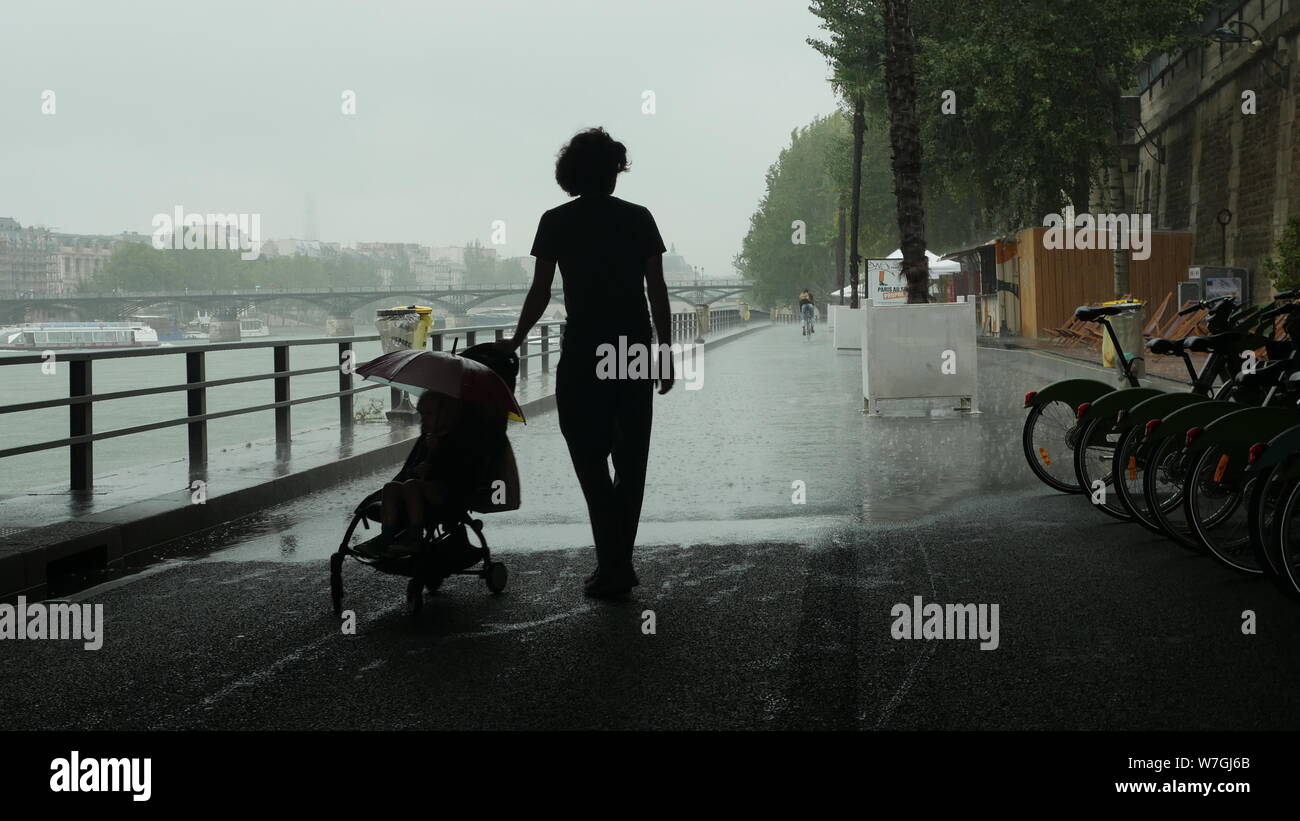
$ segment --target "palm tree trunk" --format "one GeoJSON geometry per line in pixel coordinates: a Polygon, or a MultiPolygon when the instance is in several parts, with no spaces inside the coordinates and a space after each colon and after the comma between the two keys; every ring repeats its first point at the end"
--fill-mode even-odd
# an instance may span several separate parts
{"type": "Polygon", "coordinates": [[[852,196],[850,222],[850,305],[851,309],[859,308],[858,288],[859,284],[859,236],[861,189],[861,169],[864,139],[865,121],[864,113],[865,99],[863,94],[859,93],[854,96],[854,108],[852,122],[853,138],[854,142],[853,153],[851,191],[852,196]]]}
{"type": "Polygon", "coordinates": [[[908,284],[908,303],[924,303],[929,301],[929,280],[928,263],[925,253],[925,219],[921,176],[922,160],[919,123],[916,106],[915,41],[911,25],[911,0],[884,0],[882,7],[886,44],[884,64],[885,82],[890,118],[890,136],[897,215],[903,259],[902,270],[908,284]]]}

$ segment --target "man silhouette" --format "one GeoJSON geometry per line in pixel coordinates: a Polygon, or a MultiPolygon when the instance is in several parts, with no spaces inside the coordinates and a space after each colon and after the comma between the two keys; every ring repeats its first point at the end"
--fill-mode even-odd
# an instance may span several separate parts
{"type": "MultiPolygon", "coordinates": [[[[661,344],[671,344],[670,314],[661,256],[666,250],[653,217],[647,209],[612,196],[618,174],[628,170],[626,148],[598,127],[577,133],[557,156],[555,181],[573,200],[543,213],[531,252],[536,258],[534,277],[513,338],[500,344],[517,350],[548,304],[557,263],[561,273],[567,319],[556,377],[556,401],[560,424],[589,511],[598,565],[585,584],[586,595],[601,598],[622,598],[639,582],[631,562],[644,492],[651,428],[654,381],[658,381],[660,395],[669,391],[674,381],[671,355],[660,356],[657,378],[604,378],[597,372],[598,349],[607,344],[617,351],[652,345],[651,314],[655,336],[661,344]]],[[[617,368],[619,374],[632,375],[637,369],[617,368]]]]}

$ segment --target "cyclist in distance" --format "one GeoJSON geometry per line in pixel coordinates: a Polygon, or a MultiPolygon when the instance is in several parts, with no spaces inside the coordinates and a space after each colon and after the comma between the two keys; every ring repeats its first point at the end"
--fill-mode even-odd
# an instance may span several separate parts
{"type": "Polygon", "coordinates": [[[799,309],[802,322],[802,332],[804,336],[815,332],[815,303],[813,295],[809,288],[804,288],[799,296],[799,309]]]}

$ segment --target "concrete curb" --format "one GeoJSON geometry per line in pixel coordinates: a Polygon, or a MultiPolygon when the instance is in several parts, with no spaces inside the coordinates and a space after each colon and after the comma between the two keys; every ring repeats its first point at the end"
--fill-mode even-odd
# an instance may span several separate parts
{"type": "MultiPolygon", "coordinates": [[[[189,491],[178,491],[73,520],[25,530],[0,538],[0,601],[13,602],[20,595],[37,600],[46,597],[49,579],[74,568],[88,570],[119,566],[126,557],[172,540],[206,531],[272,506],[348,481],[362,474],[400,465],[411,448],[413,436],[341,459],[207,499],[204,504],[192,504],[189,491]]],[[[554,392],[520,404],[527,418],[555,410],[554,392]]],[[[766,321],[705,343],[708,350],[771,326],[766,321]]]]}

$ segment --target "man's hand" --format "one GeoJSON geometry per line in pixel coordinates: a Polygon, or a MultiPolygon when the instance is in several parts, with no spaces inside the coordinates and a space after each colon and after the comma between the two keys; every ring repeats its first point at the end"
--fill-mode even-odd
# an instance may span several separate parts
{"type": "MultiPolygon", "coordinates": [[[[663,345],[671,341],[671,314],[666,284],[664,278],[662,262],[662,254],[652,254],[646,258],[645,275],[646,289],[656,338],[663,345]]],[[[658,373],[654,374],[661,395],[666,394],[672,387],[675,380],[673,360],[670,344],[668,353],[659,357],[658,373]]]]}
{"type": "Polygon", "coordinates": [[[669,353],[660,357],[658,363],[659,372],[654,380],[658,385],[660,395],[666,394],[673,386],[675,382],[675,368],[672,355],[669,353]]]}
{"type": "Polygon", "coordinates": [[[551,288],[556,268],[556,262],[538,256],[534,269],[534,277],[522,307],[519,320],[512,338],[495,343],[508,353],[515,353],[526,340],[530,331],[543,314],[551,298],[551,288]]]}

